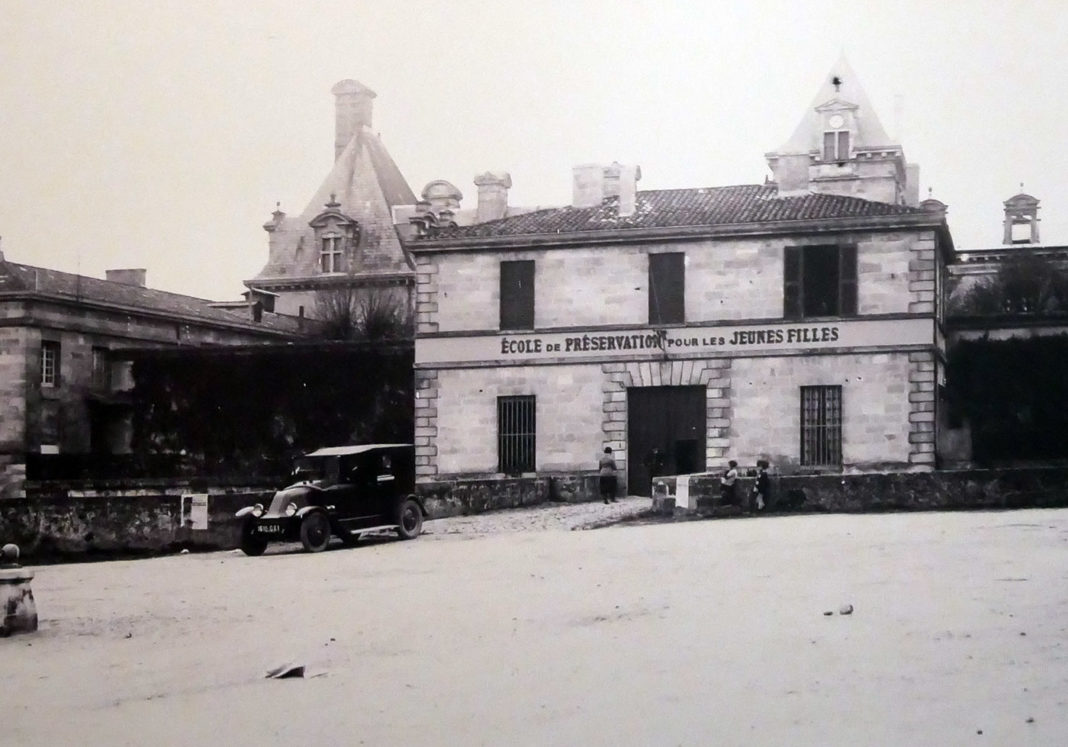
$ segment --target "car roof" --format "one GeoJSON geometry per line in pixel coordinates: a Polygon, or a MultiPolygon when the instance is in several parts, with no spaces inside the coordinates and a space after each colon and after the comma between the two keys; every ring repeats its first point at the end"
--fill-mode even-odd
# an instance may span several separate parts
{"type": "Polygon", "coordinates": [[[385,443],[383,444],[371,444],[325,447],[309,453],[304,456],[310,457],[331,456],[342,456],[362,453],[374,450],[378,450],[398,448],[410,448],[414,445],[405,443],[385,443]]]}

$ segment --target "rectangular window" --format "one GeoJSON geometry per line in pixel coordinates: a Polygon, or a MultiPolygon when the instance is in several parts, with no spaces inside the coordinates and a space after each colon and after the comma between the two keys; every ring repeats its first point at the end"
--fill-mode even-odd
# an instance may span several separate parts
{"type": "Polygon", "coordinates": [[[685,323],[685,253],[661,253],[649,255],[649,324],[653,325],[685,323]]]}
{"type": "Polygon", "coordinates": [[[784,253],[784,318],[791,319],[830,316],[848,316],[857,314],[857,259],[855,246],[807,246],[803,247],[786,247],[784,253]]]}
{"type": "Polygon", "coordinates": [[[849,131],[824,131],[823,161],[843,161],[849,158],[849,131]]]}
{"type": "Polygon", "coordinates": [[[500,330],[532,330],[534,326],[534,308],[535,304],[534,283],[534,260],[523,260],[519,261],[501,261],[500,266],[500,330]]]}
{"type": "Polygon", "coordinates": [[[60,367],[60,343],[55,341],[43,341],[41,351],[41,385],[45,387],[55,387],[59,385],[60,367]]]}
{"type": "Polygon", "coordinates": [[[109,350],[103,347],[93,347],[92,352],[92,387],[97,390],[102,391],[109,391],[111,387],[110,363],[109,350]]]}
{"type": "Polygon", "coordinates": [[[498,425],[498,471],[507,474],[517,474],[535,471],[536,417],[535,396],[531,395],[497,397],[498,425]]]}
{"type": "Polygon", "coordinates": [[[801,466],[840,467],[842,463],[842,390],[840,386],[801,386],[801,466]]]}
{"type": "Polygon", "coordinates": [[[322,238],[322,247],[320,256],[321,270],[324,273],[334,273],[343,271],[342,262],[342,237],[335,236],[322,238]]]}

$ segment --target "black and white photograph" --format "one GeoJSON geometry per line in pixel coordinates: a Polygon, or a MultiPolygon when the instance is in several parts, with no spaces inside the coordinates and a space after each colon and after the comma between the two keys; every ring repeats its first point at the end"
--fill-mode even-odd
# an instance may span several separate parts
{"type": "Polygon", "coordinates": [[[860,3],[841,0],[454,0],[0,1],[0,741],[0,745],[1061,745],[1068,733],[1068,73],[1068,6],[1061,0],[860,3]]]}

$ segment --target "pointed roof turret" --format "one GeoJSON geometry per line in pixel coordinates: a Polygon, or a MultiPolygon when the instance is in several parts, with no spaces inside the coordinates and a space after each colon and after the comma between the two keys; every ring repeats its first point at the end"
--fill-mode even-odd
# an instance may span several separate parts
{"type": "Polygon", "coordinates": [[[776,151],[765,154],[781,196],[796,196],[811,193],[837,194],[896,204],[918,205],[918,166],[907,164],[900,144],[893,143],[879,119],[856,75],[843,54],[825,77],[816,94],[790,138],[776,151]]]}
{"type": "Polygon", "coordinates": [[[856,75],[843,54],[828,73],[790,139],[777,151],[781,154],[804,153],[820,148],[824,129],[824,113],[833,110],[848,110],[854,112],[856,131],[854,139],[855,147],[885,147],[894,145],[879,119],[856,75]]]}

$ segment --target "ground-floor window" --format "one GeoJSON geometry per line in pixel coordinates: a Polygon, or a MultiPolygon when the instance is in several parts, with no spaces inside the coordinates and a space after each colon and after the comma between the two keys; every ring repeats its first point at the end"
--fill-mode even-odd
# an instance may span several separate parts
{"type": "Polygon", "coordinates": [[[842,466],[842,391],[841,386],[801,386],[801,466],[842,466]]]}
{"type": "Polygon", "coordinates": [[[507,474],[516,474],[535,471],[536,417],[535,396],[531,395],[498,397],[497,403],[498,421],[498,471],[507,474]]]}

